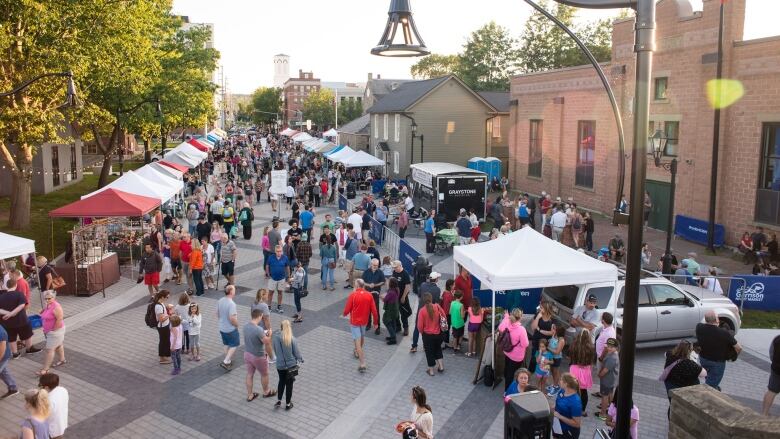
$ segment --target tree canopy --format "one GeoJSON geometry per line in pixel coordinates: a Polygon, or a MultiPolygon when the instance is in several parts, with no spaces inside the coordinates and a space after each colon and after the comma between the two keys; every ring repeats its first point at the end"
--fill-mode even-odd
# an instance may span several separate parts
{"type": "Polygon", "coordinates": [[[309,120],[320,129],[324,129],[327,126],[332,126],[335,122],[335,104],[333,92],[330,89],[322,88],[310,93],[306,98],[303,105],[303,120],[309,120]]]}
{"type": "Polygon", "coordinates": [[[357,100],[353,99],[345,99],[339,102],[338,113],[339,124],[343,125],[359,117],[363,114],[363,110],[362,101],[357,100]]]}
{"type": "Polygon", "coordinates": [[[260,87],[253,92],[251,99],[251,106],[248,110],[251,114],[251,120],[258,126],[275,123],[278,119],[283,119],[282,110],[281,89],[269,87],[260,87]]]}
{"type": "MultiPolygon", "coordinates": [[[[518,40],[513,38],[507,29],[491,22],[472,32],[464,45],[461,53],[454,55],[432,54],[423,58],[411,67],[410,72],[414,78],[427,79],[455,73],[468,85],[475,90],[508,90],[510,77],[515,74],[549,70],[587,64],[587,59],[569,36],[539,12],[535,11],[525,23],[524,31],[518,40]]],[[[612,20],[608,19],[585,23],[575,24],[576,8],[555,3],[554,15],[576,33],[585,43],[599,62],[609,61],[611,55],[611,40],[612,20]]],[[[540,5],[549,10],[549,1],[541,0],[540,5]]]]}

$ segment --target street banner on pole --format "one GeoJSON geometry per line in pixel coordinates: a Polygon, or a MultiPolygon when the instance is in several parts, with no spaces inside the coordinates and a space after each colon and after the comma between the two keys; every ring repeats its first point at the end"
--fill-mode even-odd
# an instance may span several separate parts
{"type": "Polygon", "coordinates": [[[271,186],[269,189],[271,193],[278,194],[285,194],[286,192],[288,177],[288,170],[272,170],[271,173],[271,186]]]}
{"type": "Polygon", "coordinates": [[[421,254],[405,241],[401,238],[399,246],[399,253],[398,257],[407,273],[412,273],[414,265],[417,259],[421,254]]]}

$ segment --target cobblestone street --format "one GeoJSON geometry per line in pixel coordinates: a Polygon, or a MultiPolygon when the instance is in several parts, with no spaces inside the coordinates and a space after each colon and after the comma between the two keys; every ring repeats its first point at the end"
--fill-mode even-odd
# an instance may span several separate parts
{"type": "MultiPolygon", "coordinates": [[[[340,316],[349,289],[344,289],[345,272],[337,272],[337,291],[320,291],[317,239],[313,239],[314,253],[309,296],[303,299],[305,321],[292,327],[305,360],[295,384],[294,410],[273,410],[274,398],[246,402],[243,345],[235,355],[233,371],[226,372],[218,366],[223,354],[214,309],[223,292],[211,290],[197,300],[204,318],[201,339],[203,362],[183,361],[181,376],[171,376],[171,367],[159,365],[156,355],[157,333],[145,326],[143,320],[147,299],[146,287],[125,278],[107,291],[107,297],[63,297],[61,301],[67,318],[65,346],[68,363],[57,369],[62,385],[71,392],[68,438],[227,438],[250,437],[277,438],[398,438],[394,424],[409,417],[411,386],[419,385],[426,389],[434,418],[434,432],[439,438],[501,438],[503,432],[502,383],[494,391],[480,383],[472,386],[477,361],[445,350],[445,373],[430,377],[425,374],[424,353],[409,354],[410,336],[396,346],[384,345],[385,329],[380,336],[368,335],[366,345],[368,372],[360,374],[353,356],[348,321],[340,316]]],[[[634,400],[640,411],[640,438],[663,438],[667,437],[667,401],[664,389],[657,379],[663,368],[663,349],[641,349],[637,356],[634,400]]],[[[252,241],[238,240],[237,298],[239,325],[247,323],[255,291],[266,283],[261,271],[260,233],[273,216],[267,203],[255,207],[256,219],[252,241]]],[[[768,377],[769,361],[744,351],[737,362],[728,365],[722,391],[758,411],[768,377]]],[[[15,436],[24,414],[23,398],[19,395],[0,401],[0,437],[15,436]]],[[[43,354],[31,354],[10,362],[10,370],[22,389],[33,387],[43,354]]],[[[604,425],[593,416],[597,404],[592,397],[581,437],[591,437],[593,430],[604,425]]],[[[272,314],[273,329],[293,314],[292,295],[284,294],[284,314],[272,314]]],[[[325,213],[335,213],[331,207],[317,209],[317,220],[321,222],[325,213]]],[[[184,289],[168,282],[174,298],[184,289]]],[[[277,375],[271,370],[271,387],[276,387],[277,375]]],[[[259,377],[254,384],[259,392],[259,377]]]]}

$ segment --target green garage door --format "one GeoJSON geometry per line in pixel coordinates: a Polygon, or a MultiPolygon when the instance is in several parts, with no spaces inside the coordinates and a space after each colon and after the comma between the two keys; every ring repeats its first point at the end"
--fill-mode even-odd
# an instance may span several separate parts
{"type": "Polygon", "coordinates": [[[666,182],[651,180],[646,180],[646,188],[651,198],[653,205],[651,213],[648,222],[649,227],[663,231],[667,231],[667,225],[669,208],[670,194],[670,183],[666,182]]]}

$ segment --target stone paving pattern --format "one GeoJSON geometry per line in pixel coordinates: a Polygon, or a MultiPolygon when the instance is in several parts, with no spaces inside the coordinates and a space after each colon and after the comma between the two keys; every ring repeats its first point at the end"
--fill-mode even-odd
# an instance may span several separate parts
{"type": "MultiPolygon", "coordinates": [[[[71,395],[69,438],[124,438],[169,437],[173,438],[246,437],[287,438],[339,437],[398,438],[393,425],[410,417],[410,390],[415,384],[426,388],[434,415],[434,433],[443,438],[503,437],[502,383],[494,391],[481,384],[471,385],[477,361],[445,351],[445,373],[431,378],[425,374],[424,353],[408,354],[410,336],[394,347],[384,345],[385,330],[380,336],[368,335],[366,345],[369,370],[360,375],[352,351],[348,322],[340,316],[348,290],[342,288],[346,275],[339,271],[336,291],[321,291],[317,273],[310,280],[310,295],[303,300],[305,322],[292,326],[305,360],[295,384],[294,409],[289,412],[273,408],[274,398],[245,402],[243,347],[237,351],[232,372],[221,370],[222,348],[216,328],[215,305],[223,292],[211,290],[198,299],[204,318],[201,339],[203,362],[183,361],[183,374],[172,378],[169,366],[158,365],[156,355],[157,334],[142,323],[146,300],[144,286],[126,278],[107,290],[107,298],[97,295],[87,298],[61,298],[69,322],[91,312],[101,312],[66,335],[67,365],[56,370],[71,395]]],[[[637,355],[634,400],[640,410],[640,437],[661,438],[667,437],[667,401],[662,385],[656,381],[663,364],[663,349],[641,349],[637,355]]],[[[246,323],[256,290],[267,282],[260,270],[262,254],[259,250],[260,233],[272,216],[267,203],[255,207],[256,219],[252,241],[238,240],[237,299],[240,324],[246,323]]],[[[722,387],[724,392],[757,410],[768,378],[768,361],[745,353],[737,362],[728,365],[722,387]]],[[[0,402],[0,437],[18,435],[18,426],[24,415],[23,398],[16,396],[0,402]]],[[[10,362],[10,369],[22,389],[34,387],[42,354],[32,354],[10,362]]],[[[604,425],[593,416],[597,404],[592,397],[583,424],[583,438],[604,425]]],[[[274,328],[293,314],[292,295],[284,294],[284,313],[271,316],[274,328]]],[[[315,238],[311,272],[320,270],[315,238]]],[[[185,287],[166,283],[175,298],[185,287]]],[[[320,208],[317,217],[318,221],[333,208],[320,208]]],[[[452,261],[442,257],[438,262],[443,270],[452,261]]],[[[271,387],[276,387],[277,375],[271,367],[271,387]]],[[[260,379],[255,376],[255,391],[260,391],[260,379]]],[[[423,240],[412,239],[416,246],[423,240]]]]}

